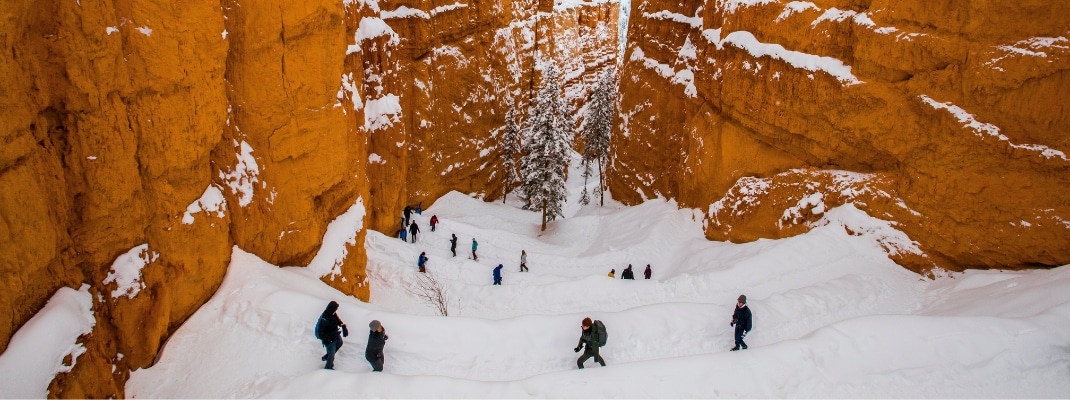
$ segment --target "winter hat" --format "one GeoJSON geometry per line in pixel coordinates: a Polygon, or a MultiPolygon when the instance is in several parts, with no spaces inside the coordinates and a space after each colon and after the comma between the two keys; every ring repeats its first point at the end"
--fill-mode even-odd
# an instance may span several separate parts
{"type": "Polygon", "coordinates": [[[593,321],[588,317],[587,317],[582,321],[582,325],[585,327],[589,327],[593,325],[593,321]]]}
{"type": "Polygon", "coordinates": [[[330,301],[323,313],[323,315],[329,315],[335,313],[339,307],[338,303],[334,301],[330,301]]]}
{"type": "Polygon", "coordinates": [[[742,303],[746,304],[747,300],[746,296],[741,294],[737,300],[741,303],[742,303]]]}
{"type": "Polygon", "coordinates": [[[380,321],[376,320],[372,320],[369,325],[370,329],[374,331],[378,330],[381,326],[381,325],[380,321]]]}

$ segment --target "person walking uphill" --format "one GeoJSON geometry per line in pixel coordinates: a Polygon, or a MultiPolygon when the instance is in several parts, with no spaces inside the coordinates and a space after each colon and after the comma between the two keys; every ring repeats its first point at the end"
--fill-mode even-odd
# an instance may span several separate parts
{"type": "Polygon", "coordinates": [[[430,224],[432,233],[433,231],[434,233],[436,229],[436,225],[437,225],[439,221],[437,217],[437,215],[433,215],[430,219],[430,224]]]}
{"type": "Polygon", "coordinates": [[[419,272],[426,272],[426,264],[428,260],[428,257],[426,256],[426,252],[422,252],[418,258],[418,264],[419,272]]]}
{"type": "Polygon", "coordinates": [[[326,362],[324,369],[334,370],[334,366],[335,354],[343,344],[342,337],[348,335],[348,330],[344,322],[338,317],[336,312],[339,306],[337,302],[331,301],[324,310],[316,324],[315,332],[317,337],[326,350],[326,354],[320,359],[326,362]],[[341,328],[341,335],[338,329],[341,328]]]}
{"type": "Polygon", "coordinates": [[[501,285],[502,276],[501,275],[501,271],[503,267],[503,264],[499,264],[498,266],[494,268],[493,273],[493,277],[494,281],[493,285],[501,285]]]}
{"type": "Polygon", "coordinates": [[[627,268],[622,271],[622,279],[634,280],[634,276],[632,268],[633,268],[631,264],[629,264],[627,268]]]}
{"type": "Polygon", "coordinates": [[[651,278],[652,274],[651,266],[648,264],[644,272],[645,279],[649,280],[651,278]]]}
{"type": "Polygon", "coordinates": [[[478,257],[476,253],[478,245],[478,243],[475,238],[473,238],[471,247],[472,253],[472,259],[478,261],[478,257]]]}
{"type": "Polygon", "coordinates": [[[596,323],[601,326],[601,321],[593,321],[588,317],[581,322],[582,331],[578,346],[573,350],[578,353],[582,347],[585,353],[578,358],[577,363],[579,369],[583,369],[584,362],[593,357],[601,366],[605,367],[606,363],[599,353],[601,342],[600,334],[604,334],[604,326],[596,327],[596,323]]]}
{"type": "Polygon", "coordinates": [[[451,244],[450,249],[452,253],[453,257],[456,257],[456,250],[458,238],[455,234],[452,234],[452,237],[450,241],[451,244]]]}
{"type": "Polygon", "coordinates": [[[417,239],[417,235],[420,231],[415,221],[414,221],[409,225],[409,230],[412,241],[411,243],[415,243],[417,239]]]}
{"type": "Polygon", "coordinates": [[[734,337],[735,341],[735,345],[730,351],[744,350],[748,348],[743,339],[749,332],[752,327],[752,314],[747,305],[745,295],[740,295],[737,301],[736,307],[732,317],[732,321],[730,325],[735,327],[734,337]]]}
{"type": "Polygon", "coordinates": [[[382,325],[379,320],[372,320],[369,325],[370,330],[366,352],[366,360],[371,364],[373,371],[380,372],[383,370],[385,358],[384,353],[385,343],[388,338],[382,325]]]}
{"type": "Polygon", "coordinates": [[[526,264],[527,259],[527,255],[525,250],[522,250],[520,261],[520,272],[524,272],[528,271],[528,268],[526,264]]]}

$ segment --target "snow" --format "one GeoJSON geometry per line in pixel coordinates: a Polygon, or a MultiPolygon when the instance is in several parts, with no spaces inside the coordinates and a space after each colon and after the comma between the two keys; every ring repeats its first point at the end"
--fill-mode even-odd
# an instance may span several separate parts
{"type": "MultiPolygon", "coordinates": [[[[363,17],[360,21],[359,27],[355,33],[355,39],[357,46],[361,45],[364,41],[382,36],[390,36],[386,44],[393,45],[397,45],[400,41],[399,37],[393,29],[388,26],[381,18],[373,17],[363,17]]],[[[351,50],[347,50],[349,55],[351,50]]]]}
{"type": "Polygon", "coordinates": [[[253,149],[248,143],[243,140],[240,142],[235,141],[235,146],[240,151],[237,155],[237,162],[230,172],[220,170],[220,177],[223,181],[239,199],[239,206],[246,207],[252,202],[256,185],[259,181],[259,167],[254,156],[252,155],[253,149]]]}
{"type": "MultiPolygon", "coordinates": [[[[456,192],[445,194],[413,219],[423,228],[434,214],[441,220],[436,232],[423,229],[415,245],[369,230],[365,242],[371,302],[366,304],[326,286],[309,268],[274,266],[236,247],[225,278],[217,293],[175,332],[154,367],[131,372],[126,396],[144,398],[298,397],[303,398],[535,398],[1032,397],[1070,397],[1066,376],[1070,363],[1070,267],[1018,272],[992,270],[939,274],[936,280],[922,278],[889,261],[884,243],[911,244],[892,224],[872,218],[850,204],[825,211],[808,233],[789,238],[737,244],[705,240],[701,210],[680,209],[675,202],[657,198],[629,208],[609,200],[605,208],[575,204],[582,180],[573,179],[564,217],[540,232],[541,214],[519,209],[515,194],[505,203],[487,202],[456,192]],[[339,314],[353,332],[337,356],[335,371],[322,370],[322,349],[311,333],[317,316],[331,300],[340,302],[339,314]],[[417,277],[415,262],[421,251],[429,254],[428,271],[448,283],[450,317],[439,317],[432,306],[415,301],[404,289],[417,277]],[[606,322],[610,339],[601,352],[610,366],[576,370],[574,348],[579,335],[579,321],[586,315],[606,322]],[[728,322],[737,295],[747,293],[756,320],[745,352],[728,352],[733,331],[728,322]],[[375,318],[388,329],[385,372],[373,374],[363,356],[366,336],[361,328],[375,318]],[[606,272],[633,264],[638,277],[649,262],[654,279],[630,281],[606,278],[606,272]],[[492,267],[504,263],[504,286],[491,286],[492,267]],[[530,272],[516,272],[521,250],[527,250],[530,272]],[[467,258],[472,237],[480,241],[478,262],[467,258]],[[448,251],[450,233],[458,235],[458,258],[448,251]]],[[[330,225],[328,236],[347,238],[359,229],[364,207],[356,205],[330,225]]],[[[327,237],[320,255],[336,261],[338,239],[327,237]]],[[[578,165],[568,175],[579,177],[578,165]]]]}
{"type": "Polygon", "coordinates": [[[469,4],[458,3],[453,4],[441,6],[435,8],[430,11],[430,16],[434,16],[441,13],[458,9],[463,8],[467,8],[469,4]]]}
{"type": "Polygon", "coordinates": [[[693,28],[698,28],[702,26],[702,18],[697,16],[689,17],[679,13],[675,13],[666,10],[662,10],[654,13],[650,13],[644,12],[642,15],[647,19],[670,20],[691,26],[693,28]]]}
{"type": "Polygon", "coordinates": [[[194,221],[194,214],[204,212],[207,214],[215,213],[215,218],[222,218],[225,214],[226,206],[226,202],[222,192],[215,184],[208,186],[200,198],[189,205],[184,213],[182,221],[183,224],[192,224],[194,221]]]}
{"type": "Polygon", "coordinates": [[[844,20],[851,19],[856,23],[863,26],[873,28],[877,25],[870,19],[866,13],[860,13],[848,10],[840,10],[834,7],[827,10],[818,18],[812,22],[811,26],[815,27],[823,21],[831,21],[840,22],[844,20]]]}
{"type": "Polygon", "coordinates": [[[106,34],[109,35],[113,34],[114,33],[118,33],[119,31],[117,27],[111,26],[106,28],[106,34]]]}
{"type": "Polygon", "coordinates": [[[783,10],[774,21],[776,22],[780,22],[795,13],[801,13],[807,10],[813,9],[814,10],[820,10],[814,3],[801,1],[792,1],[785,5],[783,10]]]}
{"type": "Polygon", "coordinates": [[[376,153],[370,153],[369,156],[368,160],[370,164],[386,164],[385,160],[381,156],[376,153]]]}
{"type": "Polygon", "coordinates": [[[402,111],[399,96],[392,94],[387,94],[379,98],[367,100],[365,106],[365,122],[364,127],[366,131],[370,132],[386,128],[392,126],[394,122],[399,122],[402,111]]]}
{"type": "Polygon", "coordinates": [[[926,104],[938,110],[944,110],[948,112],[967,128],[974,132],[974,134],[980,137],[994,137],[1013,148],[1039,153],[1043,157],[1049,159],[1057,158],[1066,161],[1070,161],[1062,151],[1056,150],[1046,146],[1034,144],[1016,144],[1011,142],[1009,138],[1001,133],[999,128],[995,125],[978,121],[974,116],[963,109],[949,102],[939,102],[925,95],[917,96],[926,104]]]}
{"type": "Polygon", "coordinates": [[[707,30],[703,32],[703,36],[720,49],[727,44],[744,50],[756,57],[767,56],[784,61],[793,67],[815,72],[819,71],[827,73],[834,77],[846,86],[863,83],[851,73],[851,67],[834,58],[809,54],[788,50],[777,44],[769,44],[760,42],[748,31],[737,31],[730,33],[722,39],[719,39],[720,34],[719,30],[707,30]]]}
{"type": "Polygon", "coordinates": [[[111,293],[111,299],[117,299],[122,296],[133,298],[146,286],[141,279],[141,270],[150,263],[158,259],[159,253],[150,250],[147,243],[135,247],[115,259],[108,274],[102,282],[103,286],[114,282],[117,286],[111,293]]]}
{"type": "Polygon", "coordinates": [[[432,17],[425,11],[412,8],[403,5],[392,11],[384,11],[380,14],[383,19],[408,18],[415,17],[425,19],[429,19],[432,17]]]}
{"type": "Polygon", "coordinates": [[[640,47],[636,46],[633,51],[630,60],[643,62],[643,66],[656,72],[662,77],[667,79],[672,83],[679,84],[684,86],[684,93],[691,98],[697,96],[697,89],[694,83],[694,73],[688,68],[683,68],[677,72],[672,66],[660,62],[654,59],[646,57],[645,54],[640,47]]]}
{"type": "Polygon", "coordinates": [[[77,290],[62,286],[48,301],[40,311],[18,329],[9,342],[5,351],[0,357],[0,398],[49,398],[48,386],[57,374],[70,372],[81,354],[87,350],[78,340],[81,336],[91,333],[96,323],[92,308],[93,301],[88,284],[84,284],[77,290]],[[64,361],[70,356],[70,364],[64,361]]]}
{"type": "Polygon", "coordinates": [[[729,14],[733,14],[740,8],[750,7],[779,2],[778,0],[715,0],[722,10],[729,14]]]}
{"type": "Polygon", "coordinates": [[[139,31],[139,32],[146,36],[151,36],[151,35],[153,31],[152,29],[146,26],[142,26],[135,29],[139,31]]]}
{"type": "Polygon", "coordinates": [[[363,228],[363,220],[366,214],[363,198],[358,197],[357,201],[345,212],[329,224],[322,242],[321,248],[305,270],[317,278],[329,276],[334,277],[341,275],[341,266],[345,260],[348,253],[348,247],[355,245],[357,235],[363,228]]]}

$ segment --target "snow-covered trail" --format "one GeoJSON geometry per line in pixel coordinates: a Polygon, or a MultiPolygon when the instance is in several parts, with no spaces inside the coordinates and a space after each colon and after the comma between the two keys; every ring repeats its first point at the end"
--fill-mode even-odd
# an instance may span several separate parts
{"type": "Polygon", "coordinates": [[[829,224],[793,238],[741,244],[707,242],[702,236],[701,223],[669,201],[653,200],[635,207],[586,207],[539,235],[539,215],[508,204],[487,203],[452,192],[415,217],[422,230],[416,245],[370,231],[366,240],[373,297],[368,305],[329,288],[302,268],[278,268],[238,249],[221,290],[174,335],[157,366],[133,373],[126,394],[139,397],[888,397],[1069,396],[1070,297],[1070,268],[1014,273],[975,271],[929,282],[890,262],[873,237],[848,235],[843,225],[871,223],[871,219],[852,207],[828,211],[829,224]],[[336,371],[322,371],[321,348],[311,333],[315,318],[330,299],[342,303],[339,313],[353,333],[338,354],[336,371]],[[451,297],[451,315],[443,318],[405,293],[404,287],[416,277],[415,259],[424,250],[430,257],[428,272],[447,279],[451,297]],[[578,339],[580,319],[586,316],[605,321],[611,337],[602,353],[611,367],[576,371],[573,349],[578,339]],[[755,331],[747,337],[751,350],[727,353],[732,341],[729,320],[735,297],[745,292],[755,313],[755,331]],[[363,358],[367,321],[380,319],[389,333],[385,373],[372,373],[363,358]],[[491,286],[491,269],[504,263],[504,286],[491,286]],[[527,250],[530,272],[516,272],[521,248],[527,250]],[[619,272],[632,262],[638,280],[620,280],[619,272]],[[479,242],[479,262],[467,259],[473,235],[479,242]],[[450,256],[449,234],[458,234],[458,257],[450,256]],[[642,270],[648,262],[654,267],[654,280],[642,280],[642,270]],[[437,213],[441,223],[432,234],[426,220],[437,213]],[[617,268],[618,280],[605,277],[610,268],[617,268]]]}

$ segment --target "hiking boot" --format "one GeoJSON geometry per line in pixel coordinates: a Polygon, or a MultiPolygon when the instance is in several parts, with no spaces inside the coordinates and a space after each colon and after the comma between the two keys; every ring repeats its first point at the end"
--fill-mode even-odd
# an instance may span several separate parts
{"type": "Polygon", "coordinates": [[[740,346],[738,345],[736,345],[736,346],[730,349],[730,351],[736,351],[740,350],[740,346]]]}
{"type": "Polygon", "coordinates": [[[745,350],[749,348],[745,345],[743,345],[742,348],[742,350],[745,350]]]}

